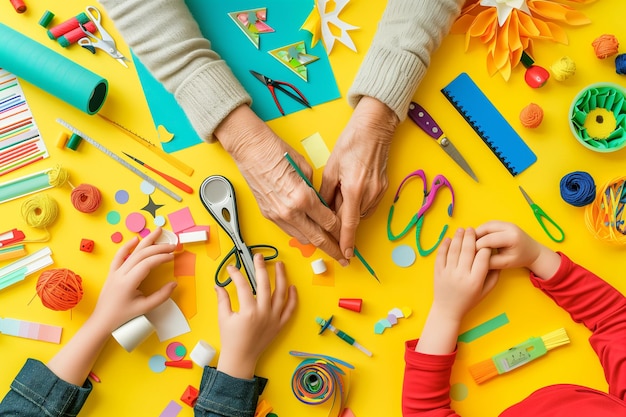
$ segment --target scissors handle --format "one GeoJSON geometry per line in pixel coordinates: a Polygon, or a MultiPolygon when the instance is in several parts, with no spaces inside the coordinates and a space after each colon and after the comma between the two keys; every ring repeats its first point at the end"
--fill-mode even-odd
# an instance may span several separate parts
{"type": "Polygon", "coordinates": [[[411,102],[409,107],[408,116],[426,133],[434,139],[438,141],[444,134],[442,130],[429,113],[419,104],[415,102],[411,102]]]}
{"type": "Polygon", "coordinates": [[[530,205],[535,217],[544,231],[553,241],[558,243],[563,241],[565,236],[564,232],[558,224],[552,219],[536,204],[532,203],[530,205]],[[547,223],[549,224],[560,233],[560,237],[554,236],[549,229],[546,224],[547,223]]]}

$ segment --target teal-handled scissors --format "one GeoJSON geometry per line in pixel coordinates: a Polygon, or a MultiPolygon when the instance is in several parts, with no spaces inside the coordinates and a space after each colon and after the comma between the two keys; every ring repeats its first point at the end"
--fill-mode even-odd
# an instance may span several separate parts
{"type": "Polygon", "coordinates": [[[234,188],[228,179],[218,175],[214,175],[205,179],[201,185],[199,191],[200,199],[207,210],[229,236],[235,245],[223,259],[216,270],[215,277],[216,284],[222,287],[226,286],[233,280],[229,277],[224,280],[220,280],[220,273],[224,265],[234,257],[237,269],[243,267],[252,288],[253,294],[256,294],[256,287],[255,270],[253,260],[253,250],[259,250],[270,253],[264,256],[265,261],[275,259],[278,255],[278,251],[275,247],[268,245],[259,245],[247,246],[240,232],[236,201],[234,188]]]}
{"type": "Polygon", "coordinates": [[[127,61],[129,61],[116,47],[115,39],[104,29],[101,23],[102,15],[100,11],[94,6],[86,6],[86,13],[89,18],[95,25],[100,36],[98,37],[88,31],[81,25],[80,27],[86,36],[86,37],[79,39],[77,43],[81,46],[93,52],[97,48],[102,50],[115,59],[122,65],[128,69],[127,61]]]}
{"type": "Polygon", "coordinates": [[[535,217],[545,232],[553,241],[558,243],[563,241],[565,237],[564,233],[560,226],[546,214],[544,210],[542,209],[536,204],[533,201],[520,185],[519,188],[521,192],[531,208],[535,217]],[[552,225],[560,234],[559,238],[555,237],[546,226],[546,222],[552,225]]]}

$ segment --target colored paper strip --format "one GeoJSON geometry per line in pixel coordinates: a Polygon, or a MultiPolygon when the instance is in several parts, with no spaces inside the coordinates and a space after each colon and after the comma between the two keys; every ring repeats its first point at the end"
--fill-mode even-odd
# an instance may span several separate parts
{"type": "Polygon", "coordinates": [[[463,333],[458,336],[458,341],[468,343],[481,337],[492,331],[493,331],[502,326],[509,323],[509,320],[505,312],[469,330],[463,333]]]}

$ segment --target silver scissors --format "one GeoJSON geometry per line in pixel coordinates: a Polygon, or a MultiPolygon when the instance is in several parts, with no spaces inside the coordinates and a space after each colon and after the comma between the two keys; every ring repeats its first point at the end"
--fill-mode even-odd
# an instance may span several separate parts
{"type": "Polygon", "coordinates": [[[268,245],[256,245],[250,246],[246,245],[240,232],[234,188],[228,179],[219,175],[213,175],[203,181],[199,189],[200,200],[212,216],[229,236],[235,245],[229,253],[225,256],[216,270],[215,279],[216,284],[222,287],[226,286],[232,281],[230,277],[222,281],[219,276],[224,265],[234,256],[237,268],[243,267],[252,288],[253,294],[256,294],[256,284],[254,263],[252,251],[259,249],[269,251],[270,255],[264,255],[265,260],[275,259],[278,255],[278,251],[275,247],[268,245]]]}
{"type": "Polygon", "coordinates": [[[126,57],[117,50],[115,41],[107,31],[103,27],[101,23],[102,13],[94,6],[86,6],[86,13],[89,18],[95,25],[100,36],[98,37],[88,31],[81,24],[80,27],[86,36],[86,37],[79,39],[77,43],[81,46],[95,53],[95,48],[101,49],[125,67],[129,68],[125,61],[129,61],[126,57]]]}

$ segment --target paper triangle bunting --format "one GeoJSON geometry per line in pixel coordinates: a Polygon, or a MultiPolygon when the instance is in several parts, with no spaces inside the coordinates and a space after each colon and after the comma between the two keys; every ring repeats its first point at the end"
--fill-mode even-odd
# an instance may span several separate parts
{"type": "Polygon", "coordinates": [[[260,34],[274,32],[274,29],[265,23],[267,19],[267,8],[258,8],[256,9],[251,9],[227,13],[231,18],[248,38],[253,43],[257,49],[259,49],[260,39],[260,34]]]}

